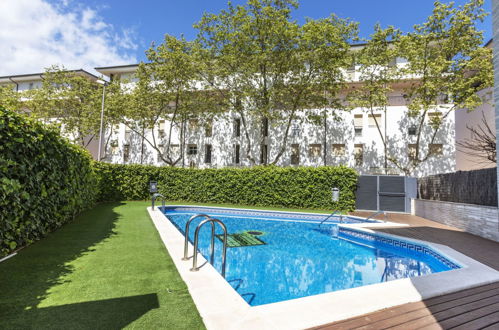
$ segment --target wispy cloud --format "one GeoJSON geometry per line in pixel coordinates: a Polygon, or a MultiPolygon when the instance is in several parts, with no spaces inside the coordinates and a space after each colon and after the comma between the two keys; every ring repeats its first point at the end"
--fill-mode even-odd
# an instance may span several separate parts
{"type": "Polygon", "coordinates": [[[97,66],[116,65],[133,63],[137,61],[135,54],[137,47],[134,30],[130,28],[119,30],[109,23],[105,22],[96,9],[77,5],[67,0],[62,0],[56,3],[50,3],[45,0],[0,0],[0,75],[6,75],[39,72],[52,65],[62,65],[69,69],[83,68],[89,70],[97,66]]]}

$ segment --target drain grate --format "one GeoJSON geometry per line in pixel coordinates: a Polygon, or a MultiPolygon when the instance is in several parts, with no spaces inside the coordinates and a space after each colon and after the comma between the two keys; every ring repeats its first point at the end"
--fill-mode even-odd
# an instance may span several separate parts
{"type": "MultiPolygon", "coordinates": [[[[257,237],[248,233],[249,232],[245,232],[243,233],[239,233],[231,234],[227,235],[227,248],[254,246],[263,245],[267,244],[266,243],[257,237]]],[[[221,241],[223,240],[223,234],[219,234],[215,236],[221,241]]]]}

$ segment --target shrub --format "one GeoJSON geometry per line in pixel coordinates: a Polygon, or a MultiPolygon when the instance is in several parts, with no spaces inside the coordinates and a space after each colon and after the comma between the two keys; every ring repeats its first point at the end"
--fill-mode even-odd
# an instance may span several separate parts
{"type": "Polygon", "coordinates": [[[97,178],[91,166],[91,159],[87,151],[71,144],[59,136],[58,132],[51,130],[40,123],[0,107],[0,256],[5,255],[15,249],[39,239],[73,218],[80,212],[94,203],[97,192],[97,178]]]}
{"type": "Polygon", "coordinates": [[[275,166],[244,168],[199,169],[160,167],[141,165],[122,165],[98,163],[95,168],[100,178],[100,200],[109,201],[149,199],[150,195],[148,189],[149,181],[158,181],[160,192],[169,200],[209,203],[229,203],[262,206],[270,206],[353,210],[355,206],[355,193],[357,178],[357,173],[353,170],[344,166],[336,167],[302,167],[296,168],[288,167],[284,168],[275,166]],[[331,187],[337,187],[341,190],[340,201],[335,203],[331,201],[331,187]]]}

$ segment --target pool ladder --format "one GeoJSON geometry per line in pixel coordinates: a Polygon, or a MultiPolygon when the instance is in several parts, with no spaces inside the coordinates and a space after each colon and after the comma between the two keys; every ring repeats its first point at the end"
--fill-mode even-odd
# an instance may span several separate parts
{"type": "Polygon", "coordinates": [[[325,222],[332,217],[337,214],[341,215],[340,216],[340,223],[344,222],[343,221],[343,216],[339,210],[336,210],[334,211],[328,216],[323,220],[320,222],[319,227],[325,222]]]}
{"type": "Polygon", "coordinates": [[[223,240],[222,263],[222,275],[225,279],[226,262],[227,242],[227,229],[224,223],[220,219],[213,218],[208,215],[204,214],[198,214],[191,217],[187,222],[185,227],[184,236],[185,236],[184,243],[184,255],[182,260],[186,261],[190,259],[188,255],[188,246],[189,228],[192,221],[198,218],[206,218],[200,222],[196,228],[194,238],[193,266],[190,270],[193,271],[199,271],[197,264],[198,247],[199,235],[200,229],[207,223],[211,223],[211,243],[210,245],[211,249],[210,262],[213,266],[214,262],[215,236],[215,224],[220,225],[223,230],[223,240]]]}
{"type": "Polygon", "coordinates": [[[165,200],[166,200],[164,196],[162,194],[158,193],[154,193],[152,196],[152,210],[154,210],[155,202],[157,198],[161,198],[162,202],[162,206],[164,209],[165,205],[165,200]]]}

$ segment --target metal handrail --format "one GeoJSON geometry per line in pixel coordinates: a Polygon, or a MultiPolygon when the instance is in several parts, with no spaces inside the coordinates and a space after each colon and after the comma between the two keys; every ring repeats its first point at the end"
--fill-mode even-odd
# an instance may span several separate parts
{"type": "Polygon", "coordinates": [[[336,214],[340,214],[340,222],[343,222],[343,217],[341,213],[341,211],[337,210],[334,211],[328,216],[323,220],[320,222],[319,227],[326,221],[330,218],[336,214]]]}
{"type": "Polygon", "coordinates": [[[387,212],[385,211],[377,211],[375,212],[368,217],[367,216],[366,220],[370,220],[374,217],[380,214],[384,214],[385,222],[387,221],[387,212]]]}
{"type": "MultiPolygon", "coordinates": [[[[195,233],[194,240],[194,247],[193,266],[190,271],[198,271],[200,267],[197,267],[197,259],[198,251],[197,253],[198,246],[199,232],[203,225],[210,222],[218,223],[222,228],[224,232],[223,235],[223,244],[222,267],[222,276],[225,277],[226,260],[227,244],[227,229],[224,223],[218,219],[212,218],[204,220],[197,226],[195,233]]],[[[213,265],[214,254],[214,250],[215,246],[214,241],[215,233],[212,226],[211,250],[211,262],[213,265]]]]}
{"type": "MultiPolygon", "coordinates": [[[[208,219],[211,217],[205,214],[196,214],[198,215],[194,215],[187,221],[184,232],[185,236],[184,243],[184,255],[182,259],[183,261],[189,260],[188,253],[188,245],[189,229],[191,222],[197,218],[202,217],[204,217],[208,219]]],[[[214,224],[212,224],[212,231],[214,231],[214,224]]]]}
{"type": "Polygon", "coordinates": [[[155,202],[158,197],[161,197],[162,199],[162,205],[163,209],[165,207],[165,203],[166,199],[165,198],[162,194],[158,193],[154,193],[152,197],[152,210],[154,210],[155,202]]]}

